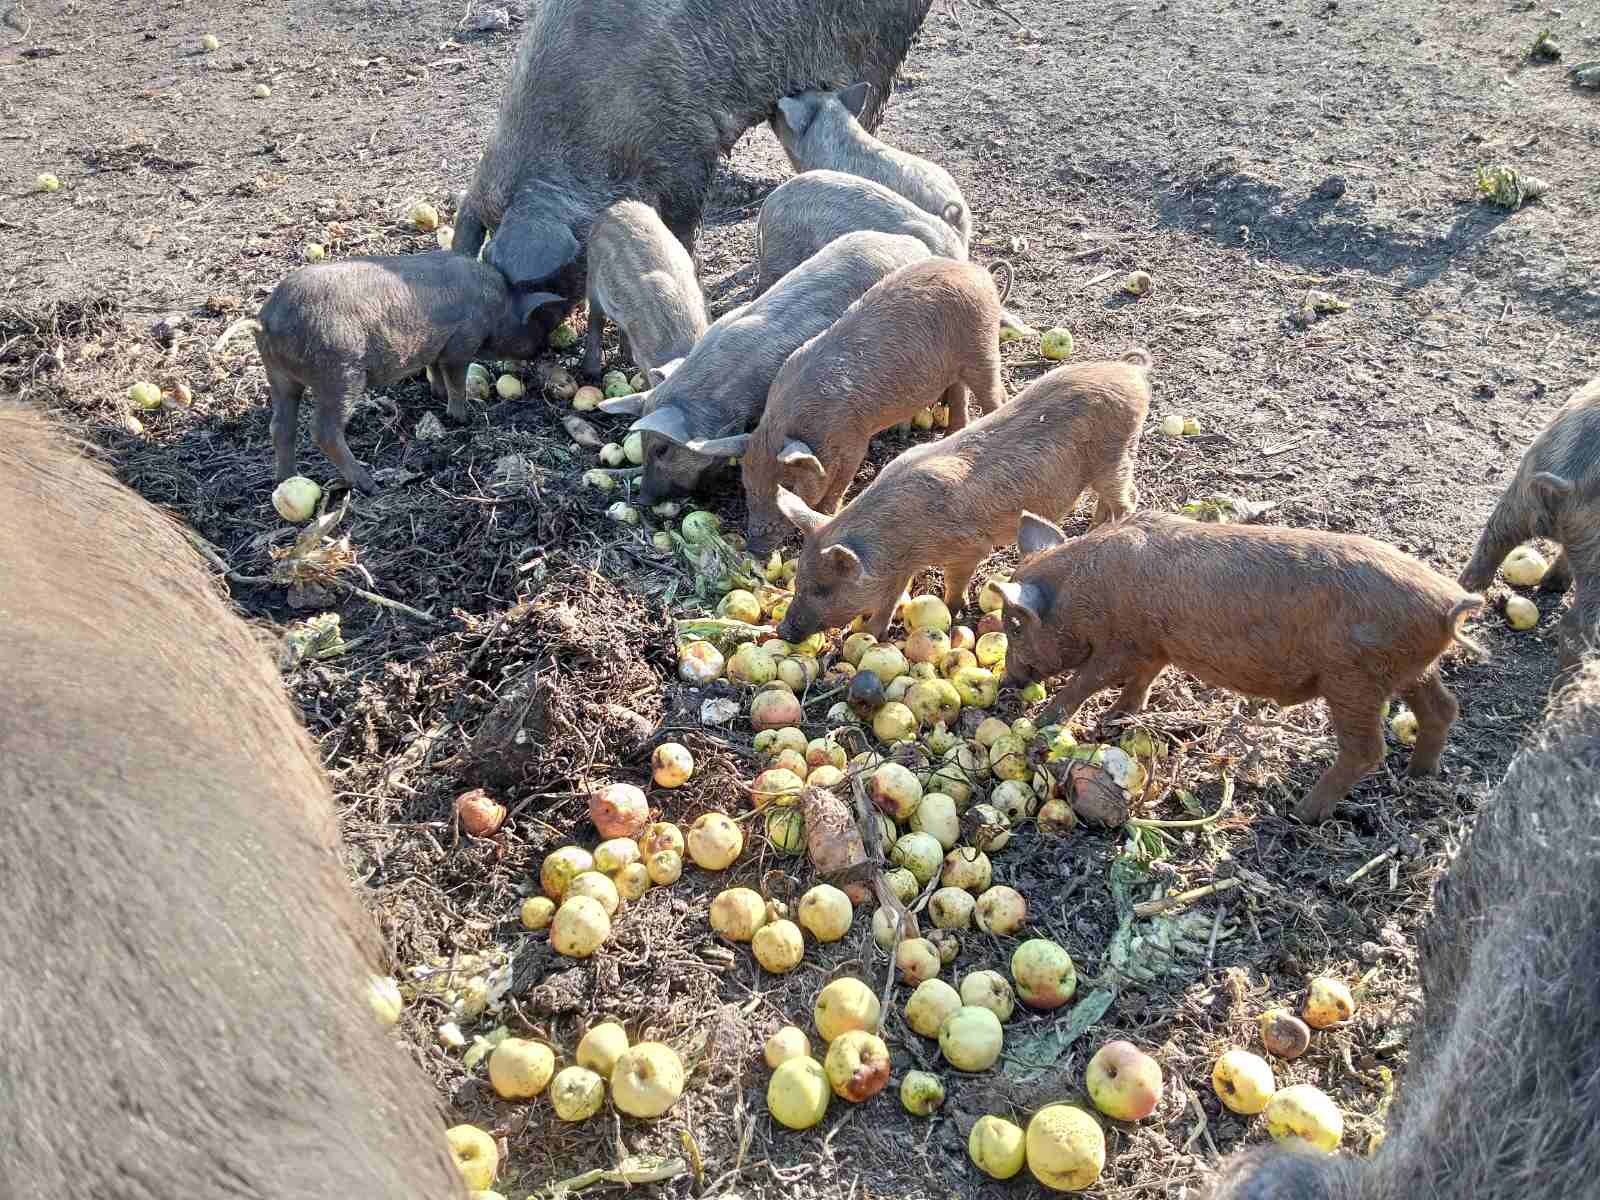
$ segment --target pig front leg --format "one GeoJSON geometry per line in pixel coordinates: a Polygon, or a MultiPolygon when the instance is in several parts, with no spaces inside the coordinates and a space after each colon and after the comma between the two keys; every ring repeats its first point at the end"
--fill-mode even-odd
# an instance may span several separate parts
{"type": "Polygon", "coordinates": [[[966,604],[966,593],[977,566],[989,548],[984,546],[975,557],[945,563],[944,569],[945,580],[944,599],[947,607],[953,616],[963,610],[966,604]]]}
{"type": "Polygon", "coordinates": [[[1155,680],[1167,664],[1165,659],[1155,658],[1136,663],[1122,682],[1122,690],[1106,715],[1129,715],[1142,712],[1148,703],[1149,694],[1155,680]]]}
{"type": "Polygon", "coordinates": [[[1573,571],[1567,551],[1563,548],[1539,584],[1539,591],[1558,595],[1565,593],[1573,584],[1573,571]]]}
{"type": "Polygon", "coordinates": [[[1074,672],[1069,683],[1051,699],[1037,720],[1037,725],[1057,724],[1068,725],[1083,705],[1094,694],[1127,678],[1129,673],[1129,659],[1122,651],[1112,648],[1098,647],[1091,650],[1090,655],[1074,672]]]}
{"type": "Polygon", "coordinates": [[[894,616],[900,598],[910,586],[913,576],[908,574],[902,578],[891,580],[893,586],[880,593],[878,603],[869,616],[866,625],[866,632],[871,633],[877,640],[884,640],[888,627],[894,616]]]}
{"type": "Polygon", "coordinates": [[[444,380],[437,363],[429,363],[424,369],[431,393],[435,400],[446,399],[448,394],[444,380]]]}
{"type": "MultiPolygon", "coordinates": [[[[1308,825],[1329,819],[1338,804],[1360,780],[1382,763],[1384,747],[1381,716],[1381,697],[1366,693],[1327,697],[1331,718],[1337,734],[1339,749],[1335,760],[1296,808],[1296,816],[1308,825]]],[[[1421,722],[1419,713],[1419,747],[1421,722]]]]}
{"type": "Polygon", "coordinates": [[[447,414],[453,421],[464,422],[470,419],[472,412],[472,407],[467,394],[467,364],[440,361],[439,370],[444,382],[447,398],[447,414]]]}
{"type": "Polygon", "coordinates": [[[597,297],[591,294],[588,300],[588,315],[586,335],[586,346],[581,370],[587,377],[596,378],[601,375],[602,363],[602,340],[606,316],[597,297]]]}
{"type": "Polygon", "coordinates": [[[1486,524],[1468,564],[1459,577],[1460,585],[1470,592],[1481,593],[1491,584],[1500,565],[1511,551],[1534,534],[1522,503],[1513,486],[1503,494],[1486,524]]]}

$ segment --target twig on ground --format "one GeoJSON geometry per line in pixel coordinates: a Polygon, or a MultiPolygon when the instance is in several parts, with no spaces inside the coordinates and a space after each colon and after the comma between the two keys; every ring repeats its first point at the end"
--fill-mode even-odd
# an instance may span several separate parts
{"type": "Polygon", "coordinates": [[[1396,841],[1341,881],[1342,885],[1347,887],[1352,885],[1393,857],[1399,852],[1400,844],[1396,841]]]}
{"type": "Polygon", "coordinates": [[[1240,881],[1236,878],[1226,878],[1209,884],[1157,900],[1142,902],[1134,905],[1134,915],[1138,918],[1143,919],[1164,913],[1210,895],[1222,893],[1238,886],[1240,881]]]}

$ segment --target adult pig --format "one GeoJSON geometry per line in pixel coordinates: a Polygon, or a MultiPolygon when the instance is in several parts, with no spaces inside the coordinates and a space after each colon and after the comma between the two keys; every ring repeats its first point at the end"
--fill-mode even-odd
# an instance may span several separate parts
{"type": "MultiPolygon", "coordinates": [[[[608,204],[626,197],[651,203],[690,252],[718,157],[727,154],[746,129],[773,116],[779,97],[866,81],[873,88],[861,122],[874,129],[898,70],[931,0],[544,0],[532,8],[501,104],[499,118],[457,217],[454,248],[470,256],[479,253],[487,230],[494,230],[487,257],[517,286],[560,293],[568,305],[582,294],[583,255],[593,218],[608,204]]],[[[543,328],[560,320],[561,304],[541,313],[543,328]]]]}
{"type": "Polygon", "coordinates": [[[1170,514],[1146,513],[1069,540],[1051,523],[1030,513],[1022,519],[1017,543],[1024,557],[1012,581],[996,585],[1004,598],[1007,682],[1017,687],[1071,671],[1072,679],[1045,708],[1039,723],[1069,722],[1087,698],[1106,687],[1120,687],[1113,714],[1142,712],[1155,677],[1170,663],[1212,685],[1290,705],[1323,697],[1340,744],[1338,755],[1296,810],[1305,822],[1325,821],[1354,785],[1384,759],[1382,705],[1395,693],[1404,698],[1418,717],[1418,734],[1407,773],[1416,777],[1434,772],[1459,706],[1439,677],[1438,660],[1455,640],[1476,651],[1458,625],[1484,603],[1419,561],[1374,538],[1312,530],[1201,523],[1170,514]]]}
{"type": "Polygon", "coordinates": [[[603,210],[593,228],[588,255],[588,322],[584,369],[591,377],[600,375],[603,328],[608,317],[618,325],[625,352],[645,372],[666,362],[684,357],[708,328],[704,299],[690,255],[665,227],[655,210],[637,201],[621,201],[603,210]]]}
{"type": "Polygon", "coordinates": [[[1392,1113],[1390,1130],[1375,1154],[1324,1155],[1268,1145],[1226,1160],[1211,1200],[1431,1200],[1454,1197],[1482,1200],[1563,1200],[1595,1194],[1600,1172],[1600,1007],[1594,1003],[1600,968],[1600,742],[1600,669],[1590,660],[1555,703],[1537,737],[1518,754],[1501,784],[1479,813],[1470,838],[1435,889],[1432,918],[1419,940],[1422,1007],[1410,1037],[1410,1058],[1392,1113]]]}
{"type": "Polygon", "coordinates": [[[668,363],[651,378],[661,380],[647,392],[601,403],[605,412],[646,412],[632,427],[642,432],[643,467],[640,499],[649,504],[704,489],[727,458],[738,453],[745,434],[761,417],[773,379],[789,355],[810,338],[826,329],[872,286],[899,267],[929,257],[925,246],[910,237],[861,231],[836,240],[788,274],[760,298],[718,319],[681,363],[668,363]]]}
{"type": "Polygon", "coordinates": [[[388,974],[377,932],[353,893],[336,856],[337,834],[327,785],[275,671],[247,626],[232,613],[176,525],[52,433],[32,411],[0,404],[0,665],[8,709],[0,725],[0,879],[0,1062],[0,1194],[15,1200],[253,1196],[269,1200],[465,1197],[428,1084],[380,1025],[366,997],[370,973],[388,974]]]}
{"type": "Polygon", "coordinates": [[[1571,671],[1595,640],[1600,619],[1600,380],[1599,376],[1578,390],[1559,410],[1525,453],[1517,472],[1493,511],[1460,580],[1463,587],[1477,592],[1487,588],[1505,557],[1518,545],[1534,537],[1548,538],[1561,544],[1563,550],[1541,583],[1542,589],[1559,593],[1573,585],[1576,595],[1560,624],[1559,669],[1564,673],[1571,671]]]}
{"type": "Polygon", "coordinates": [[[1021,512],[1039,505],[1056,515],[1072,511],[1085,488],[1097,493],[1096,522],[1126,515],[1138,504],[1132,468],[1149,400],[1149,354],[1136,348],[1118,360],[1056,367],[992,413],[941,440],[916,446],[889,462],[857,497],[834,517],[821,514],[780,485],[777,506],[804,537],[795,580],[795,595],[779,628],[779,637],[795,642],[868,613],[866,631],[882,639],[900,598],[917,571],[936,564],[944,568],[946,602],[954,613],[964,605],[967,585],[982,557],[1013,539],[1021,512]]]}
{"type": "Polygon", "coordinates": [[[948,172],[934,162],[886,144],[872,135],[856,119],[872,90],[864,83],[836,92],[813,91],[779,100],[773,126],[789,160],[797,172],[826,169],[849,173],[880,183],[958,230],[963,245],[970,245],[972,227],[971,214],[962,191],[948,172]]]}
{"type": "Polygon", "coordinates": [[[308,387],[316,397],[315,441],[348,484],[369,495],[377,489],[371,474],[350,450],[344,434],[348,418],[368,386],[386,386],[425,369],[435,396],[446,395],[448,415],[459,421],[469,416],[465,382],[469,365],[480,354],[533,359],[545,349],[527,318],[553,295],[512,290],[492,266],[445,251],[418,254],[356,258],[298,268],[281,281],[256,317],[233,322],[213,345],[218,354],[237,333],[252,332],[266,372],[272,404],[271,424],[276,478],[280,481],[296,474],[296,442],[300,404],[308,387]]]}
{"type": "Polygon", "coordinates": [[[1003,311],[992,275],[977,264],[935,257],[903,267],[873,286],[832,325],[792,354],[774,379],[762,419],[739,452],[747,504],[747,533],[751,550],[765,555],[789,528],[775,498],[780,484],[822,513],[833,514],[866,454],[871,437],[943,399],[950,407],[950,429],[957,433],[968,424],[968,390],[981,413],[992,413],[1005,399],[998,340],[1003,311]]]}
{"type": "Polygon", "coordinates": [[[913,237],[922,242],[933,255],[965,261],[967,249],[957,230],[882,184],[839,171],[815,170],[794,177],[770,192],[757,217],[757,279],[754,293],[759,296],[776,281],[836,239],[853,231],[868,230],[913,237]]]}

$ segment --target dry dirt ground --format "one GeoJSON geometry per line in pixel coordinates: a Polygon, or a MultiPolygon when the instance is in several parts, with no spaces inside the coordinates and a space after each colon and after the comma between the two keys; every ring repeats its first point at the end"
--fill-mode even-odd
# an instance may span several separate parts
{"type": "MultiPolygon", "coordinates": [[[[944,1116],[914,1121],[887,1095],[860,1110],[837,1104],[819,1131],[791,1135],[766,1117],[760,1039],[788,1019],[803,1023],[825,977],[884,969],[863,928],[779,981],[709,937],[704,908],[715,881],[697,874],[632,906],[599,956],[574,968],[516,924],[517,903],[546,850],[587,833],[582,796],[595,780],[645,780],[649,745],[674,730],[702,757],[697,781],[657,800],[672,819],[746,803],[738,788],[755,766],[744,736],[701,733],[674,678],[669,622],[688,584],[640,535],[609,524],[576,479],[591,457],[573,448],[537,387],[430,442],[413,431],[435,404],[416,380],[355,417],[351,445],[389,484],[341,524],[357,564],[340,577],[430,615],[424,620],[332,586],[349,653],[295,670],[287,680],[339,788],[354,878],[391,938],[397,967],[500,943],[517,953],[510,1026],[566,1048],[601,1014],[677,1046],[695,1069],[690,1092],[666,1120],[558,1126],[544,1105],[506,1106],[433,1038],[443,1005],[417,1001],[402,1029],[452,1120],[480,1121],[505,1139],[504,1191],[518,1195],[634,1151],[688,1154],[696,1170],[662,1187],[673,1195],[977,1196],[1040,1190],[984,1181],[961,1149],[973,1116],[1076,1093],[1089,1050],[1109,1036],[1130,1037],[1161,1057],[1170,1085],[1156,1116],[1136,1126],[1108,1123],[1109,1164],[1094,1193],[1120,1199],[1196,1195],[1215,1156],[1266,1134],[1220,1109],[1206,1082],[1221,1047],[1253,1043],[1252,1016],[1323,971],[1361,982],[1361,1013],[1279,1076],[1321,1084],[1341,1103],[1355,1153],[1379,1131],[1415,1001],[1413,947],[1434,878],[1546,698],[1560,600],[1540,596],[1540,630],[1514,636],[1492,610],[1474,628],[1493,658],[1446,664],[1463,709],[1437,781],[1405,782],[1401,749],[1322,828],[1303,830],[1283,815],[1332,752],[1321,710],[1258,711],[1171,673],[1158,684],[1147,725],[1173,744],[1172,779],[1213,812],[1226,774],[1239,781],[1233,810],[1209,827],[1169,832],[1120,865],[1137,898],[1234,875],[1242,885],[1197,907],[1199,943],[1149,986],[1128,985],[1087,1033],[1068,1043],[1056,1018],[1020,1015],[1009,1028],[1005,1078],[954,1079],[944,1116]],[[490,785],[515,812],[496,840],[467,840],[450,820],[453,795],[490,785]],[[507,454],[532,464],[521,481],[495,476],[507,454]]],[[[882,134],[948,165],[976,211],[979,256],[1017,264],[1012,306],[1039,326],[1070,325],[1083,357],[1145,345],[1156,359],[1156,413],[1193,413],[1203,437],[1145,437],[1137,479],[1150,508],[1220,491],[1278,503],[1271,520],[1386,537],[1453,576],[1523,448],[1570,390],[1600,370],[1600,98],[1525,53],[1543,28],[1576,60],[1600,57],[1600,7],[1508,3],[1006,0],[1005,8],[939,0],[908,61],[882,134]],[[1474,167],[1504,161],[1548,180],[1548,195],[1513,213],[1474,200],[1474,167]],[[1312,287],[1351,305],[1303,327],[1292,318],[1312,287]],[[1154,295],[1132,302],[1116,286],[1136,266],[1155,276],[1154,295]]],[[[253,353],[207,354],[227,320],[254,307],[314,239],[340,254],[428,247],[400,218],[414,196],[451,210],[492,121],[517,31],[455,37],[460,10],[375,0],[52,5],[5,2],[0,30],[0,391],[40,401],[108,450],[124,480],[186,521],[214,547],[239,608],[269,626],[301,619],[272,568],[293,534],[272,515],[264,381],[253,353]],[[136,377],[190,384],[193,406],[144,414],[141,434],[126,431],[126,390],[136,377]],[[46,170],[64,182],[56,195],[31,190],[46,170]]],[[[1024,829],[995,867],[1029,895],[1034,929],[1066,944],[1089,984],[1104,977],[1119,910],[1109,885],[1124,838],[1085,832],[1051,843],[1024,829]]],[[[710,203],[701,272],[716,313],[748,287],[754,207],[789,169],[762,129],[741,142],[710,203]]],[[[781,891],[809,880],[768,853],[748,854],[734,876],[781,891]]],[[[886,1027],[898,1074],[936,1057],[893,1016],[886,1027]]],[[[1014,942],[969,935],[958,972],[1005,960],[1014,942]]],[[[1015,345],[1005,351],[1013,391],[1044,367],[1015,345]]],[[[1147,816],[1190,815],[1165,785],[1147,816]]],[[[330,475],[305,438],[306,468],[330,475]]]]}

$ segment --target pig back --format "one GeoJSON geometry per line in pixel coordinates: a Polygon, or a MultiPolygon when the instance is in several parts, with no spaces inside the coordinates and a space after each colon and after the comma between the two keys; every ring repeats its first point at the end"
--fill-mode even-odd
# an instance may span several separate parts
{"type": "Polygon", "coordinates": [[[774,190],[763,204],[757,223],[758,289],[763,289],[840,237],[855,231],[870,231],[914,237],[925,245],[930,254],[962,261],[968,253],[958,231],[890,189],[870,180],[832,170],[815,170],[794,177],[774,190]]]}
{"type": "Polygon", "coordinates": [[[379,1026],[364,998],[368,973],[382,969],[376,932],[343,876],[328,788],[261,646],[224,604],[176,526],[18,406],[0,406],[0,676],[6,678],[10,715],[0,726],[0,798],[8,830],[0,846],[8,902],[0,907],[0,1058],[8,1064],[0,1083],[0,1191],[12,1198],[101,1194],[127,1200],[186,1195],[443,1197],[462,1194],[426,1084],[379,1026]]]}

